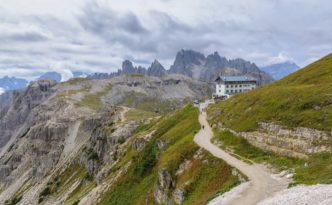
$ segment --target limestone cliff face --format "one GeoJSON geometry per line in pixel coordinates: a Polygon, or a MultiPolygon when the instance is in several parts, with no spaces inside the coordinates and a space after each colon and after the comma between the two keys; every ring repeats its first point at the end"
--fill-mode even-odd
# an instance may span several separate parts
{"type": "Polygon", "coordinates": [[[291,129],[288,129],[282,126],[272,123],[259,123],[261,128],[259,131],[251,132],[244,132],[238,133],[245,138],[251,143],[257,146],[266,150],[270,150],[283,155],[287,156],[304,158],[308,155],[331,150],[331,142],[330,144],[332,138],[331,133],[326,132],[309,128],[299,127],[291,129]]]}
{"type": "MultiPolygon", "coordinates": [[[[120,141],[131,136],[131,132],[136,126],[122,128],[122,126],[113,126],[118,118],[119,110],[112,106],[96,111],[84,112],[79,110],[85,108],[74,106],[71,102],[55,96],[54,84],[43,84],[47,81],[42,81],[31,85],[25,92],[16,94],[13,105],[5,116],[2,126],[6,128],[14,128],[20,131],[16,138],[12,133],[8,132],[8,136],[13,137],[10,142],[9,147],[4,151],[0,161],[0,187],[5,191],[0,194],[0,204],[4,203],[4,201],[11,198],[28,182],[31,187],[25,195],[24,203],[33,204],[37,204],[40,193],[46,186],[50,177],[58,175],[61,171],[74,162],[79,162],[97,181],[101,181],[106,174],[111,170],[108,169],[102,170],[106,164],[112,164],[120,151],[118,147],[120,141]],[[11,124],[14,117],[21,116],[23,112],[25,119],[23,124],[15,123],[11,124]],[[15,109],[17,114],[13,113],[15,109]]],[[[55,201],[50,204],[57,204],[55,201]]]]}
{"type": "Polygon", "coordinates": [[[87,133],[91,136],[83,148],[83,151],[80,157],[81,164],[84,164],[88,171],[91,175],[96,176],[97,182],[102,182],[103,178],[109,174],[110,169],[103,169],[104,165],[108,163],[113,163],[117,161],[120,157],[122,153],[121,145],[129,138],[130,138],[133,132],[138,126],[136,123],[132,122],[120,126],[115,122],[119,122],[118,116],[115,114],[121,109],[113,107],[109,107],[99,111],[100,114],[91,117],[85,120],[82,126],[86,133],[87,133]]]}
{"type": "Polygon", "coordinates": [[[11,138],[15,138],[24,134],[28,128],[31,123],[32,119],[35,114],[33,109],[42,103],[54,93],[54,87],[56,83],[51,80],[42,80],[37,82],[33,82],[26,90],[14,92],[12,98],[12,102],[10,106],[5,108],[0,111],[0,150],[3,151],[4,147],[8,142],[11,138]]]}
{"type": "MultiPolygon", "coordinates": [[[[273,123],[260,122],[259,124],[260,128],[258,130],[250,132],[237,132],[230,130],[234,135],[241,136],[248,140],[249,143],[264,150],[271,151],[286,156],[300,158],[306,158],[310,155],[322,152],[329,152],[332,148],[331,144],[332,134],[327,132],[314,129],[310,128],[301,127],[297,127],[292,129],[273,123]]],[[[223,130],[225,129],[220,123],[218,126],[219,129],[223,130]]]]}

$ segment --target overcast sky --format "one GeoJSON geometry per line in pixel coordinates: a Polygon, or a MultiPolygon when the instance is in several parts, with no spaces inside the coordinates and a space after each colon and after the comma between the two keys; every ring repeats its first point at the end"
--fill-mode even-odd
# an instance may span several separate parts
{"type": "Polygon", "coordinates": [[[223,56],[230,58],[242,58],[255,62],[258,66],[276,62],[291,60],[302,66],[332,52],[332,2],[327,0],[152,0],[6,0],[1,0],[0,9],[0,77],[5,75],[31,78],[51,69],[70,76],[70,70],[80,70],[94,72],[112,72],[121,67],[121,62],[125,59],[130,59],[137,64],[146,65],[158,58],[167,69],[173,61],[177,51],[181,49],[193,49],[208,54],[217,51],[223,56]]]}

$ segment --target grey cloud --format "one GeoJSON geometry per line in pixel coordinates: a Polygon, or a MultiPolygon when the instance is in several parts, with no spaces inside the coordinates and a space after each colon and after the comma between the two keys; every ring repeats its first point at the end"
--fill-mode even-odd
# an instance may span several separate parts
{"type": "Polygon", "coordinates": [[[192,48],[201,50],[213,43],[213,39],[204,38],[204,32],[207,32],[208,28],[203,25],[199,28],[195,28],[182,22],[178,19],[175,19],[166,13],[159,11],[151,11],[149,14],[150,19],[155,22],[156,27],[148,28],[143,26],[139,18],[134,14],[129,12],[125,13],[120,13],[110,9],[104,8],[95,3],[93,3],[86,6],[83,10],[83,14],[79,18],[80,23],[84,29],[95,34],[105,40],[111,45],[115,44],[119,44],[129,51],[134,52],[146,52],[162,58],[168,58],[173,57],[178,50],[182,48],[192,48]]]}
{"type": "MultiPolygon", "coordinates": [[[[316,59],[332,51],[332,26],[332,5],[329,1],[323,0],[312,1],[308,0],[277,0],[273,1],[257,0],[252,0],[250,4],[242,1],[230,0],[219,1],[211,0],[202,1],[196,0],[188,1],[156,0],[164,8],[153,7],[147,3],[148,10],[134,10],[128,0],[128,10],[122,10],[102,4],[92,3],[95,1],[85,0],[86,4],[80,8],[78,12],[72,12],[71,19],[61,18],[59,16],[39,14],[21,15],[17,13],[9,15],[2,9],[0,13],[0,70],[13,74],[9,69],[16,70],[23,69],[31,71],[30,78],[42,71],[50,69],[56,69],[61,66],[67,69],[106,72],[116,71],[120,66],[123,59],[128,58],[139,64],[148,64],[157,57],[161,62],[166,62],[165,68],[172,62],[177,51],[183,48],[197,50],[207,54],[217,50],[222,55],[232,58],[240,57],[254,61],[258,64],[263,64],[282,53],[293,59],[300,64],[308,63],[310,59],[316,59]],[[182,9],[175,11],[171,10],[170,3],[182,9]],[[192,13],[191,9],[195,9],[195,15],[188,17],[185,12],[192,13]],[[191,7],[191,4],[202,4],[199,8],[191,7]]],[[[59,4],[66,1],[59,0],[59,4]]],[[[23,75],[21,71],[16,75],[23,75]]]]}
{"type": "Polygon", "coordinates": [[[14,34],[10,36],[9,36],[6,38],[12,41],[23,41],[27,42],[42,41],[47,40],[47,37],[39,34],[38,33],[28,32],[29,33],[14,34]]]}
{"type": "Polygon", "coordinates": [[[88,31],[93,33],[99,35],[108,40],[115,40],[120,39],[120,36],[125,35],[135,35],[146,34],[147,32],[146,28],[142,25],[137,16],[130,12],[122,13],[117,12],[113,10],[104,8],[100,6],[96,3],[88,3],[83,9],[83,15],[79,17],[79,21],[83,28],[88,31]]]}

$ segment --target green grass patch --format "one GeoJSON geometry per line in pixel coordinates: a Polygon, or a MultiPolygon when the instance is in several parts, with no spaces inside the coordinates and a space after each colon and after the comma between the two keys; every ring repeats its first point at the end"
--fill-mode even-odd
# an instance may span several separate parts
{"type": "Polygon", "coordinates": [[[15,205],[19,203],[21,201],[22,197],[23,196],[17,196],[19,197],[14,197],[14,198],[10,200],[6,200],[5,203],[5,205],[15,205]]]}
{"type": "Polygon", "coordinates": [[[71,85],[75,85],[86,81],[90,81],[92,79],[86,78],[76,77],[78,78],[73,78],[65,82],[63,82],[71,85]]]}
{"type": "Polygon", "coordinates": [[[203,158],[199,159],[193,161],[193,166],[177,179],[178,182],[177,187],[184,187],[187,193],[188,197],[183,204],[194,205],[206,204],[209,200],[228,191],[232,188],[240,183],[238,177],[231,174],[231,167],[229,166],[223,161],[214,157],[207,152],[202,152],[203,158]]]}
{"type": "Polygon", "coordinates": [[[78,101],[78,105],[89,107],[91,109],[96,110],[102,107],[103,107],[103,103],[101,98],[106,94],[112,89],[112,85],[110,84],[107,86],[101,91],[94,94],[89,94],[84,97],[79,103],[78,101]]]}
{"type": "MultiPolygon", "coordinates": [[[[125,204],[155,204],[153,195],[158,179],[158,172],[162,170],[166,170],[171,174],[172,178],[178,181],[176,187],[173,187],[170,193],[176,188],[184,188],[187,192],[186,200],[185,204],[203,204],[200,202],[206,202],[212,197],[224,190],[227,190],[238,183],[238,178],[230,175],[230,167],[223,161],[215,158],[204,152],[204,157],[196,160],[191,169],[178,178],[175,173],[181,163],[189,159],[193,159],[193,156],[199,148],[193,141],[194,134],[201,128],[198,122],[198,109],[188,105],[182,109],[166,116],[153,123],[150,127],[141,130],[145,133],[155,130],[151,139],[146,144],[142,151],[135,150],[130,146],[120,162],[115,166],[115,170],[118,170],[130,161],[133,162],[126,174],[122,175],[118,180],[102,197],[101,204],[114,204],[118,205],[125,204]],[[166,150],[160,150],[158,145],[161,141],[167,144],[166,150]],[[209,164],[204,164],[207,160],[209,164]]],[[[142,133],[138,131],[137,133],[138,137],[142,133]]]]}
{"type": "Polygon", "coordinates": [[[310,156],[305,165],[301,164],[301,166],[296,166],[295,169],[295,173],[296,173],[294,177],[295,184],[302,183],[311,185],[316,184],[331,184],[332,182],[332,154],[330,153],[319,153],[321,154],[316,154],[312,156],[310,156]]]}
{"type": "Polygon", "coordinates": [[[144,120],[149,118],[153,118],[159,116],[159,115],[154,112],[147,111],[143,110],[135,109],[130,109],[127,113],[126,111],[125,117],[127,121],[139,121],[144,120]]]}
{"type": "Polygon", "coordinates": [[[303,160],[292,158],[280,156],[269,151],[264,151],[250,144],[247,140],[242,137],[235,135],[229,131],[215,131],[215,135],[213,139],[214,140],[222,142],[224,148],[231,148],[234,152],[236,154],[240,156],[245,160],[246,159],[252,160],[259,163],[263,162],[267,162],[281,170],[290,168],[294,166],[294,164],[299,164],[303,163],[303,160]]]}
{"type": "Polygon", "coordinates": [[[177,100],[164,100],[146,97],[148,96],[146,94],[132,91],[127,93],[126,92],[126,97],[125,97],[123,102],[119,103],[121,105],[129,107],[136,108],[139,110],[150,112],[157,114],[163,114],[171,112],[173,112],[184,104],[186,102],[181,102],[177,100]]]}

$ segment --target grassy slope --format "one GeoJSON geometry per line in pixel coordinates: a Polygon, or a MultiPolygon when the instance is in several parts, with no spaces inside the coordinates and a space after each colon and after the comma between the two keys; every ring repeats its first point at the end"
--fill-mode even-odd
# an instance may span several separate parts
{"type": "Polygon", "coordinates": [[[77,104],[80,105],[86,106],[94,110],[96,110],[102,107],[103,106],[102,97],[108,92],[112,89],[112,85],[110,84],[103,89],[102,91],[92,94],[87,95],[77,104]]]}
{"type": "Polygon", "coordinates": [[[322,153],[311,156],[306,160],[291,158],[277,155],[271,152],[264,151],[251,145],[247,140],[241,137],[235,136],[229,131],[215,131],[215,136],[213,140],[222,142],[224,147],[231,148],[235,154],[240,155],[244,160],[249,159],[259,163],[266,162],[281,170],[286,169],[294,169],[295,173],[294,178],[293,185],[298,184],[321,184],[332,183],[332,155],[329,153],[322,153]]]}
{"type": "Polygon", "coordinates": [[[151,112],[137,109],[130,109],[125,115],[126,120],[129,121],[139,121],[144,120],[149,118],[153,118],[158,116],[155,112],[151,112]]]}
{"type": "MultiPolygon", "coordinates": [[[[271,121],[289,127],[294,127],[301,126],[314,128],[331,132],[332,128],[332,55],[328,55],[322,59],[291,75],[279,81],[258,89],[251,92],[237,95],[226,101],[218,103],[209,107],[208,113],[212,118],[210,123],[215,123],[222,122],[224,126],[239,131],[249,131],[257,129],[257,122],[266,121],[271,121]]],[[[306,161],[278,156],[270,152],[266,152],[252,146],[244,139],[236,136],[227,131],[223,132],[216,131],[215,139],[223,142],[224,146],[230,147],[238,154],[245,158],[260,162],[264,161],[275,165],[280,168],[295,168],[294,183],[314,184],[321,183],[332,183],[332,155],[328,153],[317,154],[312,156],[306,161]]]]}
{"type": "Polygon", "coordinates": [[[331,54],[295,73],[281,80],[248,93],[240,94],[236,95],[230,99],[212,106],[209,110],[209,115],[213,117],[212,121],[222,121],[226,126],[238,131],[249,131],[257,128],[257,122],[264,121],[272,121],[290,127],[295,127],[300,126],[314,128],[328,131],[332,131],[332,54],[331,54]]]}
{"type": "Polygon", "coordinates": [[[157,181],[158,170],[167,170],[177,182],[175,188],[184,188],[188,193],[184,204],[202,204],[218,193],[226,191],[238,183],[238,178],[232,175],[230,167],[223,161],[215,158],[204,152],[202,159],[193,160],[193,166],[183,174],[175,177],[175,173],[181,163],[186,159],[193,159],[193,156],[199,148],[193,141],[193,136],[200,128],[198,121],[198,110],[191,106],[187,106],[179,111],[161,119],[152,126],[141,127],[138,131],[148,133],[153,130],[156,130],[151,140],[146,145],[142,151],[138,152],[131,147],[127,150],[126,154],[117,166],[116,171],[128,161],[132,159],[132,163],[129,169],[104,195],[100,204],[154,204],[153,194],[157,181]],[[163,140],[169,142],[169,147],[163,152],[157,147],[157,140],[163,140]],[[206,159],[209,165],[204,164],[206,159]]]}
{"type": "Polygon", "coordinates": [[[118,104],[129,107],[131,107],[150,112],[161,113],[167,113],[175,110],[183,103],[178,100],[169,100],[153,99],[149,98],[144,94],[136,92],[131,91],[126,93],[126,96],[123,101],[118,104]]]}

